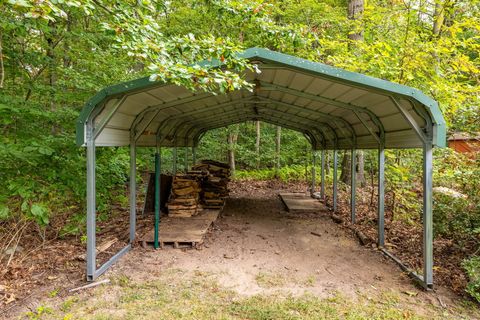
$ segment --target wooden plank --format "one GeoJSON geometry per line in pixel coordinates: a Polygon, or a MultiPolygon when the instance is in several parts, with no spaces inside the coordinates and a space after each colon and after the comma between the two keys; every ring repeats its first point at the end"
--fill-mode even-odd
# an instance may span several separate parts
{"type": "MultiPolygon", "coordinates": [[[[197,215],[188,218],[166,217],[162,217],[159,227],[159,240],[162,245],[172,243],[175,248],[175,243],[182,243],[201,243],[210,226],[218,217],[220,210],[204,210],[197,215]]],[[[153,227],[140,238],[140,242],[152,243],[154,240],[154,232],[153,227]]]]}
{"type": "Polygon", "coordinates": [[[306,212],[316,212],[323,211],[327,209],[320,201],[309,196],[304,193],[281,193],[279,195],[286,207],[288,212],[299,212],[297,213],[306,212]]]}

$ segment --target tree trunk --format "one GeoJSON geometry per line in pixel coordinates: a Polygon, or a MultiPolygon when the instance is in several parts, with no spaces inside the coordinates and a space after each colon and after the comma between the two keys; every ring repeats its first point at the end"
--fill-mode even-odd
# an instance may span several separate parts
{"type": "MultiPolygon", "coordinates": [[[[55,22],[51,21],[48,24],[50,28],[50,33],[47,33],[46,39],[48,46],[46,54],[48,58],[48,76],[50,103],[50,111],[56,111],[56,96],[55,96],[57,80],[56,64],[55,47],[56,46],[55,42],[55,38],[57,35],[55,22]]],[[[51,128],[51,134],[56,135],[58,131],[57,125],[53,124],[51,128]]]]}
{"type": "Polygon", "coordinates": [[[350,152],[351,151],[348,150],[344,151],[341,168],[342,166],[340,180],[341,181],[346,184],[350,184],[351,180],[351,157],[350,152]]]}
{"type": "Polygon", "coordinates": [[[440,35],[441,29],[444,23],[445,17],[443,5],[440,1],[437,1],[435,5],[434,16],[433,28],[432,32],[434,37],[438,37],[440,35]]]}
{"type": "Polygon", "coordinates": [[[260,142],[261,134],[260,121],[257,120],[255,123],[256,125],[256,143],[255,147],[256,157],[256,169],[259,169],[260,167],[260,142]]]}
{"type": "Polygon", "coordinates": [[[229,166],[231,171],[231,175],[234,176],[235,174],[235,147],[238,137],[238,124],[234,129],[229,131],[227,139],[228,147],[228,156],[227,154],[229,166]]]}
{"type": "Polygon", "coordinates": [[[327,151],[325,151],[325,174],[328,175],[330,174],[330,153],[327,151]]]}
{"type": "MultiPolygon", "coordinates": [[[[348,19],[352,20],[356,20],[361,19],[362,16],[364,11],[364,0],[349,0],[348,3],[348,19]]],[[[353,30],[348,34],[348,38],[355,41],[363,40],[363,30],[358,30],[357,28],[353,30]]]]}
{"type": "Polygon", "coordinates": [[[281,126],[277,126],[276,129],[276,141],[275,160],[275,177],[277,178],[279,177],[280,165],[280,161],[281,141],[281,126]]]}
{"type": "Polygon", "coordinates": [[[2,29],[0,29],[0,89],[2,89],[4,84],[5,76],[5,71],[3,57],[3,51],[2,44],[3,36],[2,29]]]}
{"type": "Polygon", "coordinates": [[[365,187],[366,183],[364,169],[364,151],[362,150],[357,150],[357,167],[356,180],[358,184],[362,187],[365,187]]]}
{"type": "MultiPolygon", "coordinates": [[[[308,166],[310,158],[309,156],[310,154],[309,149],[310,145],[308,142],[305,147],[305,156],[304,160],[305,172],[305,180],[307,185],[310,185],[309,177],[308,166]]],[[[310,189],[310,188],[311,187],[307,188],[310,189]]]]}

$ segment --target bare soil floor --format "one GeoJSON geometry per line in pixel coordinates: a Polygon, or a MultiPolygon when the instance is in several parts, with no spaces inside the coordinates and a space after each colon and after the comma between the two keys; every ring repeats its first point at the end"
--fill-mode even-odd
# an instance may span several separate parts
{"type": "Polygon", "coordinates": [[[219,274],[220,284],[243,295],[283,291],[287,293],[298,294],[310,292],[320,296],[327,296],[336,291],[351,296],[361,293],[376,293],[394,289],[415,296],[429,303],[439,304],[437,295],[443,303],[452,303],[456,296],[441,288],[432,293],[427,293],[413,284],[409,277],[404,274],[397,265],[378,251],[371,248],[362,247],[349,229],[343,228],[331,220],[329,212],[321,212],[314,214],[289,214],[278,195],[282,190],[263,188],[248,190],[237,190],[228,200],[223,212],[207,236],[202,250],[181,250],[167,249],[158,251],[138,248],[132,252],[115,267],[115,272],[131,275],[134,279],[147,280],[154,274],[168,268],[174,268],[194,271],[198,270],[219,274]]]}
{"type": "MultiPolygon", "coordinates": [[[[386,295],[395,295],[398,299],[398,306],[413,307],[416,313],[427,317],[432,310],[452,309],[461,304],[460,298],[446,289],[438,288],[433,292],[426,292],[416,286],[394,263],[372,247],[362,247],[349,229],[333,222],[328,211],[311,214],[289,214],[277,194],[283,190],[262,186],[250,186],[243,184],[243,188],[235,188],[227,202],[222,214],[209,231],[202,249],[179,249],[167,248],[159,250],[137,246],[102,277],[116,279],[126,274],[132,283],[149,283],[172,271],[179,270],[182,277],[193,278],[198,274],[213,274],[221,287],[241,297],[278,294],[297,296],[308,294],[321,298],[327,298],[338,293],[354,301],[360,297],[380,299],[386,295]]],[[[69,297],[60,296],[50,303],[57,306],[69,297]]],[[[79,299],[92,299],[88,292],[79,292],[79,299]]],[[[466,318],[476,317],[470,311],[466,318]]],[[[45,301],[39,301],[37,305],[44,305],[45,301]]]]}

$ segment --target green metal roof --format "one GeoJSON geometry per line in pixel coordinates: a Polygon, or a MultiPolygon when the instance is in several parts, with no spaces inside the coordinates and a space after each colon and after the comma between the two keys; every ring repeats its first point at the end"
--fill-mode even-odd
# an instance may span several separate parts
{"type": "Polygon", "coordinates": [[[259,120],[292,129],[304,133],[309,139],[315,149],[377,148],[380,142],[384,143],[386,148],[406,148],[421,147],[424,140],[432,141],[435,146],[446,147],[446,125],[437,102],[416,89],[409,87],[261,48],[250,48],[240,55],[257,64],[262,73],[246,72],[246,79],[257,83],[254,91],[241,90],[217,95],[201,92],[193,92],[177,85],[150,81],[148,77],[110,86],[102,90],[87,102],[77,121],[77,145],[85,145],[86,122],[92,119],[95,129],[95,142],[97,146],[121,146],[130,144],[131,137],[135,137],[138,146],[193,146],[205,131],[249,120],[259,120]]]}

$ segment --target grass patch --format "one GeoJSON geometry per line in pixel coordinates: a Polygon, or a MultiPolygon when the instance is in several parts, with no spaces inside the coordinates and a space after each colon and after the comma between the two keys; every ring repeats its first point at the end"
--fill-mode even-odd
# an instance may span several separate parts
{"type": "Polygon", "coordinates": [[[260,287],[267,288],[280,287],[286,284],[286,280],[283,275],[277,273],[267,272],[259,272],[255,277],[255,279],[257,283],[260,287]]]}
{"type": "Polygon", "coordinates": [[[308,276],[306,279],[305,278],[302,282],[302,285],[308,287],[312,287],[314,286],[316,281],[316,277],[313,275],[308,276]]]}
{"type": "MultiPolygon", "coordinates": [[[[414,303],[405,304],[400,301],[401,297],[387,293],[376,298],[359,296],[354,301],[337,293],[328,298],[321,298],[308,294],[300,296],[283,295],[279,293],[271,295],[256,295],[249,297],[243,297],[220,286],[215,275],[207,273],[190,273],[179,270],[163,272],[160,277],[152,281],[138,282],[124,276],[112,280],[111,284],[68,298],[56,306],[45,306],[26,316],[36,319],[90,319],[94,320],[107,319],[247,319],[258,320],[281,319],[446,319],[454,317],[430,309],[424,312],[427,316],[416,313],[414,303]]],[[[259,273],[256,281],[269,286],[276,286],[285,283],[285,278],[274,273],[259,273]]]]}

